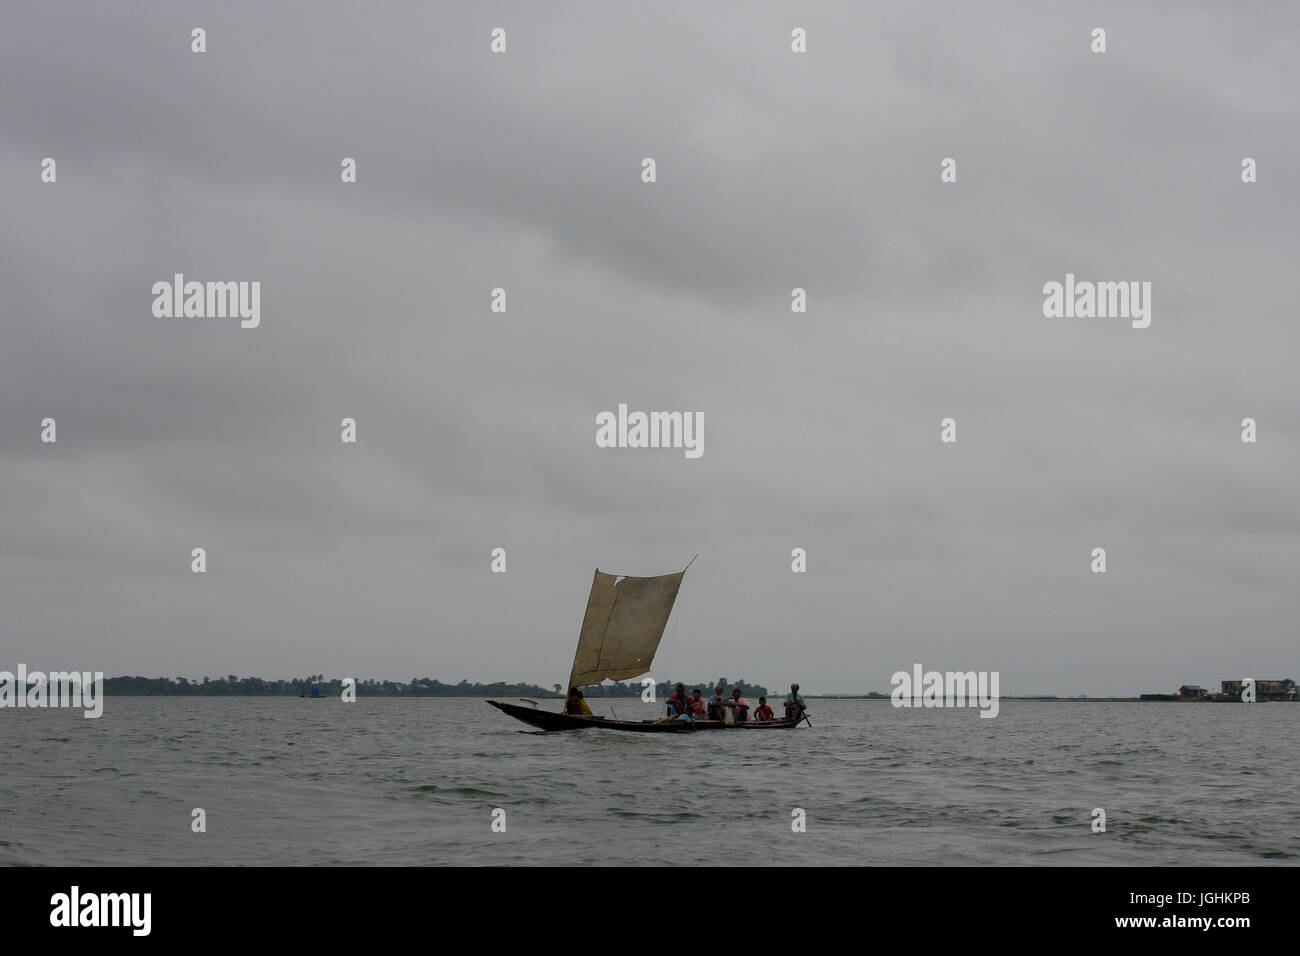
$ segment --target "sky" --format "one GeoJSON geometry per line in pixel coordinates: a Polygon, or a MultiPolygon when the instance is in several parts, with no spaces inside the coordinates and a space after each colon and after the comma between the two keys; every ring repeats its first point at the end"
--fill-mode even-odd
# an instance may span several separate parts
{"type": "Polygon", "coordinates": [[[1002,694],[1131,695],[1242,677],[1299,677],[1300,415],[1297,404],[1300,117],[1293,76],[1300,9],[1286,4],[1056,3],[133,3],[126,6],[23,1],[0,6],[0,665],[154,676],[300,676],[561,683],[568,673],[594,569],[642,576],[681,570],[695,553],[654,665],[656,679],[738,679],[818,693],[886,691],[898,669],[999,671],[1002,694]],[[262,322],[154,316],[152,286],[180,272],[193,281],[260,281],[262,322]],[[702,414],[704,451],[597,447],[596,416],[619,407],[702,414]],[[1044,284],[1079,280],[1151,282],[1151,320],[1044,317],[1044,284]],[[356,444],[340,441],[342,418],[357,420],[356,444]],[[357,182],[341,182],[342,158],[357,160],[357,182]],[[807,313],[791,312],[793,288],[807,290],[807,313]],[[1258,181],[1242,183],[1242,158],[1256,160],[1258,181]],[[206,29],[207,52],[191,52],[193,28],[206,29]],[[193,548],[206,549],[207,572],[191,572],[193,548]],[[1257,442],[1241,441],[1244,417],[1257,420],[1257,442]],[[492,573],[492,549],[506,549],[506,573],[492,573]],[[57,442],[40,441],[44,418],[56,419],[57,442]],[[807,53],[791,52],[793,29],[806,30],[807,53]],[[807,572],[792,572],[792,549],[806,549],[807,572]],[[507,290],[507,312],[489,309],[496,287],[507,290]],[[56,160],[56,182],[41,182],[43,158],[56,160]],[[489,50],[496,27],[506,30],[506,53],[489,50]],[[939,441],[949,416],[958,441],[939,441]]]}

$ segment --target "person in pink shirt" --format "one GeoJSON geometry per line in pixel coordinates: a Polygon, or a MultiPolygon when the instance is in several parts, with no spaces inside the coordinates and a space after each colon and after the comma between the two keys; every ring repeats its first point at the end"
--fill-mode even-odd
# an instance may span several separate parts
{"type": "Polygon", "coordinates": [[[692,694],[690,701],[693,716],[704,716],[707,710],[705,702],[702,697],[700,688],[695,688],[692,694]]]}
{"type": "Polygon", "coordinates": [[[748,713],[750,706],[748,701],[743,697],[739,688],[734,688],[731,700],[727,702],[727,706],[733,708],[736,722],[748,720],[748,713]]]}

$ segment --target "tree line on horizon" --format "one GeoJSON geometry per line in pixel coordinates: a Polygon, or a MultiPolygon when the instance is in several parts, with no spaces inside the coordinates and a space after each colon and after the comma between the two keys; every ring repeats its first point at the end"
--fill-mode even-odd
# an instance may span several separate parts
{"type": "MultiPolygon", "coordinates": [[[[254,677],[239,677],[233,674],[214,678],[205,676],[201,679],[130,676],[107,677],[104,681],[104,693],[111,695],[241,695],[292,696],[309,695],[317,685],[320,694],[334,696],[343,693],[342,679],[326,680],[323,675],[271,680],[254,677]]],[[[553,698],[565,696],[565,688],[556,683],[549,689],[534,684],[501,682],[473,683],[464,680],[452,685],[428,677],[402,682],[370,679],[358,680],[356,686],[358,696],[516,696],[553,698]]],[[[628,698],[642,696],[643,687],[639,680],[587,687],[582,690],[588,698],[628,698]]],[[[769,694],[765,687],[740,680],[731,685],[725,677],[713,682],[685,683],[688,691],[698,687],[707,698],[715,685],[721,684],[728,697],[737,686],[746,698],[755,698],[769,694]]],[[[673,694],[676,680],[656,683],[656,699],[663,699],[673,694]]]]}

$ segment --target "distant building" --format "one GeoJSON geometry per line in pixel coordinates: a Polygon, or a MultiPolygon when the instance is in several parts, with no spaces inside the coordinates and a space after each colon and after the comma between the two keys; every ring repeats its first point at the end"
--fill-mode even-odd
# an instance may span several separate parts
{"type": "Polygon", "coordinates": [[[1180,699],[1185,699],[1200,700],[1208,698],[1211,695],[1209,690],[1198,685],[1182,685],[1177,692],[1180,699]]]}
{"type": "MultiPolygon", "coordinates": [[[[1255,679],[1255,694],[1257,700],[1283,700],[1294,701],[1297,697],[1297,686],[1294,679],[1255,679]]],[[[1221,684],[1221,694],[1229,697],[1240,698],[1243,687],[1243,680],[1223,680],[1221,684]]]]}

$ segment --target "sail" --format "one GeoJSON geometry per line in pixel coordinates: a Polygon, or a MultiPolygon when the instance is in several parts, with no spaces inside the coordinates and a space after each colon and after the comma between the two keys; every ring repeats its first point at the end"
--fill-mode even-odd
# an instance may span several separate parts
{"type": "Polygon", "coordinates": [[[606,679],[623,680],[646,674],[649,670],[686,571],[652,577],[617,576],[596,570],[569,683],[573,687],[596,684],[606,679]]]}

